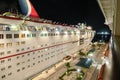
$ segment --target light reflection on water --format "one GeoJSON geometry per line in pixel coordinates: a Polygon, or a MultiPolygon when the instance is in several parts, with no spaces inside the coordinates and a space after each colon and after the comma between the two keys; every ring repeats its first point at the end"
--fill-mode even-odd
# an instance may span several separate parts
{"type": "Polygon", "coordinates": [[[102,35],[104,34],[100,35],[97,34],[97,36],[96,34],[92,41],[94,42],[99,41],[101,41],[108,42],[110,38],[110,35],[102,35]]]}

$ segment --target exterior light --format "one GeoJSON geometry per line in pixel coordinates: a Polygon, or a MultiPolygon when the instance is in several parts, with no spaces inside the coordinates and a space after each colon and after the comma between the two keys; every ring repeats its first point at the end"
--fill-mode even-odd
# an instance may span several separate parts
{"type": "Polygon", "coordinates": [[[40,32],[44,34],[48,32],[46,31],[42,31],[43,32],[40,32]]]}
{"type": "Polygon", "coordinates": [[[69,32],[66,31],[63,33],[67,34],[69,32]]]}
{"type": "Polygon", "coordinates": [[[80,31],[77,31],[77,34],[80,34],[80,31]]]}
{"type": "Polygon", "coordinates": [[[56,31],[57,34],[59,34],[59,31],[56,31]]]}
{"type": "Polygon", "coordinates": [[[82,35],[82,39],[83,38],[86,36],[82,35]]]}
{"type": "Polygon", "coordinates": [[[75,32],[71,31],[72,34],[75,34],[73,33],[75,32]]]}
{"type": "Polygon", "coordinates": [[[104,34],[104,32],[101,32],[101,34],[104,34]]]}
{"type": "Polygon", "coordinates": [[[11,25],[11,28],[16,28],[16,26],[15,25],[11,25]]]}
{"type": "Polygon", "coordinates": [[[77,73],[80,73],[81,70],[79,69],[77,69],[77,73]]]}

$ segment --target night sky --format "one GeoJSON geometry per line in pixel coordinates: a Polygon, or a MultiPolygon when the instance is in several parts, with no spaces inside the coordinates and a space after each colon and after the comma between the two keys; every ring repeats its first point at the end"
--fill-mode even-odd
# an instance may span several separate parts
{"type": "MultiPolygon", "coordinates": [[[[33,4],[37,11],[40,17],[43,18],[51,20],[60,22],[61,23],[73,24],[77,24],[78,22],[82,23],[86,23],[86,24],[94,27],[92,28],[98,31],[107,30],[108,30],[108,26],[104,25],[104,17],[97,2],[97,0],[30,0],[32,4],[33,4]]],[[[16,0],[0,0],[0,13],[4,13],[3,12],[11,10],[11,9],[15,11],[18,10],[20,12],[21,12],[20,8],[18,4],[18,1],[16,0]]]]}

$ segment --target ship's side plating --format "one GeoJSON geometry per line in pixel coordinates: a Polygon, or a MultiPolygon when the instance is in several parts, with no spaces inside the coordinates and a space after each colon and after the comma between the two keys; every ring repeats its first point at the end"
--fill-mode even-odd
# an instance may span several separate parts
{"type": "Polygon", "coordinates": [[[25,21],[18,19],[17,20],[5,18],[0,18],[1,22],[0,27],[0,80],[25,80],[37,73],[42,71],[47,68],[62,60],[65,56],[74,54],[75,53],[82,48],[81,46],[89,44],[94,35],[94,31],[85,29],[83,30],[79,30],[79,29],[61,25],[51,24],[42,23],[29,21],[25,21]]]}

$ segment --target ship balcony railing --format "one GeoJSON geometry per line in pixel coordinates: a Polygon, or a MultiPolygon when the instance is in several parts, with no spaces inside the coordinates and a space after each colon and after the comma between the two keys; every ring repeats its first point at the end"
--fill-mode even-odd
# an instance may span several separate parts
{"type": "Polygon", "coordinates": [[[112,59],[112,79],[110,80],[120,80],[120,75],[119,77],[120,71],[120,36],[113,36],[111,39],[111,45],[112,59]]]}

